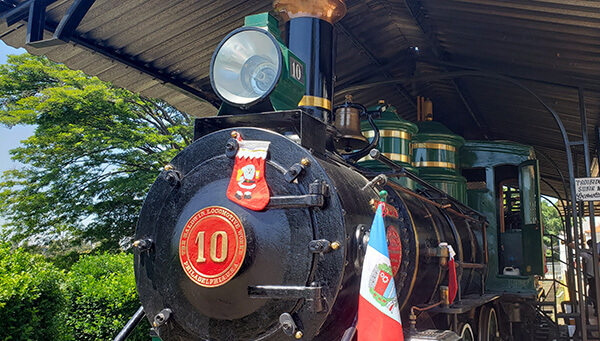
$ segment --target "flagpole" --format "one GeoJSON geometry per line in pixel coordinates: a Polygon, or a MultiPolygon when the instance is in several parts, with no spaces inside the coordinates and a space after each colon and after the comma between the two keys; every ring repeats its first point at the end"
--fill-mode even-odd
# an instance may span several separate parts
{"type": "Polygon", "coordinates": [[[344,333],[342,337],[341,341],[351,341],[354,336],[356,332],[356,327],[358,319],[358,311],[357,314],[356,314],[352,324],[344,333]]]}

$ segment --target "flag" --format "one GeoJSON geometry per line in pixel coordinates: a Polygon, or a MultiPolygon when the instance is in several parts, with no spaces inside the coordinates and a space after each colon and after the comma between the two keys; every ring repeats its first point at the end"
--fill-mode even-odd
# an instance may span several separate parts
{"type": "Polygon", "coordinates": [[[360,285],[360,293],[359,297],[357,331],[358,341],[404,341],[397,297],[387,245],[385,227],[382,214],[383,203],[378,206],[370,232],[369,240],[364,260],[360,285]]]}
{"type": "Polygon", "coordinates": [[[456,254],[451,245],[448,245],[449,257],[448,265],[449,271],[448,275],[449,279],[448,288],[449,303],[452,304],[456,296],[458,288],[456,271],[455,262],[454,258],[456,254]]]}

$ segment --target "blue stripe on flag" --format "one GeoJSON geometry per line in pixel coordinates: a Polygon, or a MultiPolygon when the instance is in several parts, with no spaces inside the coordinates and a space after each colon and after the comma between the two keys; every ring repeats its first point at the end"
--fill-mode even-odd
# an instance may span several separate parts
{"type": "Polygon", "coordinates": [[[384,221],[382,214],[382,205],[380,204],[377,209],[371,228],[370,232],[368,245],[372,247],[380,253],[389,259],[389,254],[387,244],[384,221]]]}

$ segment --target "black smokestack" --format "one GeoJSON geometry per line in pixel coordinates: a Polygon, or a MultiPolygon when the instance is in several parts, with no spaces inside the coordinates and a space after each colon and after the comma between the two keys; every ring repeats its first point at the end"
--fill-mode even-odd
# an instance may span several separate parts
{"type": "Polygon", "coordinates": [[[289,49],[301,59],[306,65],[306,93],[298,105],[314,116],[326,122],[330,122],[331,116],[333,94],[334,54],[333,24],[341,19],[346,14],[346,7],[343,0],[274,0],[274,10],[280,14],[286,22],[285,41],[289,49]]]}

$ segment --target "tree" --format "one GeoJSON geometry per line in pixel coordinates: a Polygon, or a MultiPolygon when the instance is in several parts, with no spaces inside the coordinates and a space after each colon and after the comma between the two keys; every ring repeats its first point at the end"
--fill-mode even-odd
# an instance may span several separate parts
{"type": "Polygon", "coordinates": [[[72,242],[90,242],[104,249],[116,249],[124,239],[133,235],[137,215],[147,191],[163,166],[192,141],[192,127],[190,117],[161,101],[145,98],[61,65],[42,57],[25,54],[9,57],[7,64],[0,66],[0,123],[9,127],[20,124],[36,125],[34,134],[23,142],[23,146],[11,151],[12,159],[25,164],[23,168],[4,172],[0,185],[0,213],[5,220],[2,234],[14,242],[34,244],[48,244],[54,241],[67,239],[72,242]]]}
{"type": "MultiPolygon", "coordinates": [[[[564,232],[564,228],[563,221],[560,215],[558,210],[553,205],[549,204],[546,200],[542,200],[541,202],[542,224],[544,228],[544,235],[552,235],[558,236],[564,232]]],[[[551,256],[552,252],[551,248],[557,245],[558,239],[552,238],[552,239],[548,236],[543,237],[544,244],[548,247],[546,252],[546,256],[551,256]]]]}

